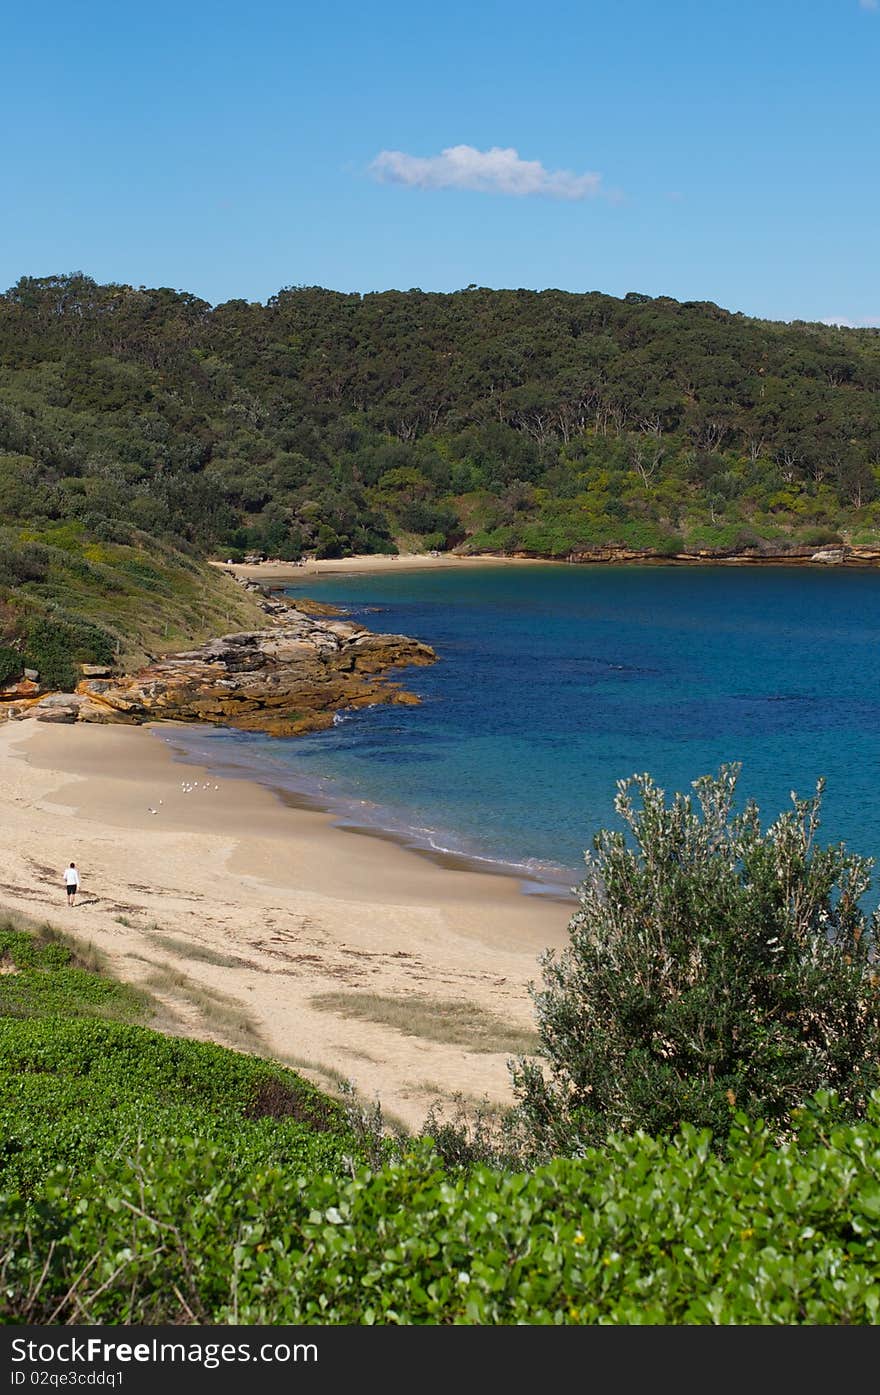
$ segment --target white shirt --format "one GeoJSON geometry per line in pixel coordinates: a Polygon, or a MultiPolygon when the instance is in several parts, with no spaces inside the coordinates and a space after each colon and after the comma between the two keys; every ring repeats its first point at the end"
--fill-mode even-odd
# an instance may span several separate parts
{"type": "Polygon", "coordinates": [[[74,867],[67,867],[64,871],[64,882],[68,885],[79,885],[80,878],[78,870],[74,867]]]}

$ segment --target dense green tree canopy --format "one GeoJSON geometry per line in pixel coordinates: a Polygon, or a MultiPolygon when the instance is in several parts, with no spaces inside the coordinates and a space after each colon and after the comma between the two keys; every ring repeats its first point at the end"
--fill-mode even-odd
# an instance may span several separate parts
{"type": "Polygon", "coordinates": [[[841,531],[869,541],[880,531],[880,331],[758,321],[703,302],[528,290],[343,294],[314,287],[286,287],[265,304],[232,301],[215,307],[175,289],[101,285],[79,274],[21,281],[0,298],[0,507],[6,519],[79,519],[99,535],[118,539],[135,527],[202,549],[250,548],[290,557],[318,547],[327,554],[394,549],[396,539],[562,554],[608,540],[654,549],[792,536],[820,540],[841,531]]]}

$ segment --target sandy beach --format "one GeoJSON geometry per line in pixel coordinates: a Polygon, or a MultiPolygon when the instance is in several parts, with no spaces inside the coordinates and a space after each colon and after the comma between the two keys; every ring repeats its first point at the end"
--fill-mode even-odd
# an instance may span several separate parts
{"type": "Polygon", "coordinates": [[[451,553],[402,553],[397,555],[379,554],[361,554],[342,559],[325,559],[304,561],[301,565],[289,562],[271,560],[261,563],[243,564],[215,561],[211,563],[241,579],[280,584],[298,582],[309,576],[385,573],[392,575],[402,571],[424,570],[437,571],[458,571],[471,568],[564,565],[568,563],[539,558],[505,557],[495,555],[461,556],[451,553]]]}
{"type": "Polygon", "coordinates": [[[343,1001],[331,1009],[314,1001],[322,993],[373,993],[405,1003],[414,997],[468,1004],[526,1032],[535,1025],[527,984],[541,978],[538,956],[546,946],[564,946],[571,906],[548,898],[523,895],[515,879],[443,867],[396,844],[333,826],[331,815],[289,807],[267,788],[241,779],[211,777],[203,768],[179,762],[151,727],[58,726],[26,720],[0,726],[0,805],[3,811],[4,866],[0,905],[69,931],[102,951],[118,976],[143,985],[159,1000],[163,1028],[254,1050],[296,1066],[322,1087],[349,1080],[367,1105],[378,1100],[386,1117],[416,1128],[438,1097],[509,1102],[508,1052],[488,1053],[432,1040],[350,1015],[343,1001]],[[82,894],[75,909],[66,906],[60,872],[71,859],[81,868],[82,894]]]}

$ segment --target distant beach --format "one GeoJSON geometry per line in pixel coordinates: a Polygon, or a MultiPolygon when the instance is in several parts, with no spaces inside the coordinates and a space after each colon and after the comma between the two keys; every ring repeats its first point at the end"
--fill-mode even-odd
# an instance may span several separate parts
{"type": "Polygon", "coordinates": [[[729,553],[647,554],[598,548],[577,558],[489,554],[462,555],[450,552],[382,554],[359,554],[344,558],[307,559],[300,563],[270,559],[257,563],[211,562],[241,579],[283,585],[300,581],[307,576],[358,575],[399,571],[459,571],[466,567],[495,566],[657,566],[702,568],[716,566],[753,568],[758,567],[806,568],[812,570],[843,568],[876,569],[880,564],[880,545],[854,547],[802,547],[792,554],[781,550],[760,555],[747,551],[729,553]]]}
{"type": "Polygon", "coordinates": [[[241,579],[283,585],[302,582],[303,577],[374,573],[386,573],[391,575],[399,571],[456,571],[465,568],[506,565],[548,565],[548,559],[503,557],[498,555],[464,556],[448,552],[437,553],[361,554],[344,558],[330,558],[304,561],[300,564],[288,561],[270,560],[258,563],[234,563],[215,561],[211,564],[220,567],[241,579]]]}

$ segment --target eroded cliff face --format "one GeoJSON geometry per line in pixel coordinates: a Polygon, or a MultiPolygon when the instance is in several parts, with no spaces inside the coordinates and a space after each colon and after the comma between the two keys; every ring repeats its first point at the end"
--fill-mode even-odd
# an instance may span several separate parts
{"type": "Polygon", "coordinates": [[[10,706],[9,715],[53,722],[139,723],[163,720],[212,723],[281,736],[293,735],[330,726],[335,711],[380,703],[416,704],[419,699],[388,678],[388,672],[408,665],[429,665],[438,658],[431,647],[404,636],[376,634],[353,622],[312,616],[282,601],[265,606],[276,622],[269,629],[225,635],[192,650],[167,655],[129,676],[84,677],[74,693],[54,693],[10,706]]]}

